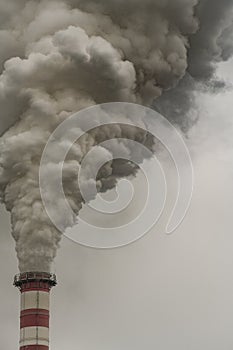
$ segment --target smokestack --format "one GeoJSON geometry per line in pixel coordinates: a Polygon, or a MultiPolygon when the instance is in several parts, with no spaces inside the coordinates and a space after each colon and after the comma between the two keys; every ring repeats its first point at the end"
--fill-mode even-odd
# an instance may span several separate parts
{"type": "Polygon", "coordinates": [[[49,350],[49,306],[50,292],[51,288],[57,284],[55,275],[44,272],[26,272],[15,276],[14,281],[14,286],[18,287],[21,293],[20,329],[20,350],[49,350]]]}

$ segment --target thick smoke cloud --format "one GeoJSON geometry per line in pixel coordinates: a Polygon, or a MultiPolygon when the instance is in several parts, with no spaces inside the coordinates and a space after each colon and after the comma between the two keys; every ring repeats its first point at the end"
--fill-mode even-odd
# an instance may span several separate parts
{"type": "MultiPolygon", "coordinates": [[[[219,4],[206,0],[173,0],[83,1],[32,1],[14,0],[1,2],[0,59],[0,102],[1,106],[0,131],[1,136],[0,177],[0,189],[1,197],[12,217],[12,231],[15,238],[20,270],[49,270],[56,253],[60,238],[60,234],[51,224],[44,210],[39,193],[38,174],[41,154],[51,132],[71,114],[91,105],[105,102],[126,101],[149,105],[164,92],[179,86],[180,92],[176,96],[181,96],[187,84],[179,85],[188,72],[197,80],[207,82],[213,77],[215,64],[221,60],[227,59],[232,53],[230,22],[228,18],[230,11],[230,1],[224,1],[219,4]]],[[[146,135],[137,129],[132,130],[119,127],[92,132],[73,148],[64,166],[64,183],[69,202],[77,214],[83,202],[76,184],[78,166],[91,147],[110,137],[124,137],[150,144],[146,135]]],[[[113,162],[105,166],[98,175],[99,190],[104,191],[114,186],[118,177],[134,174],[136,169],[126,162],[113,162]]],[[[169,93],[167,91],[163,102],[158,102],[169,111],[168,117],[183,125],[183,119],[177,119],[177,113],[171,113],[173,106],[168,104],[169,93]]],[[[52,164],[48,164],[48,176],[52,176],[55,169],[52,164]]],[[[99,156],[107,150],[99,148],[99,156]]]]}

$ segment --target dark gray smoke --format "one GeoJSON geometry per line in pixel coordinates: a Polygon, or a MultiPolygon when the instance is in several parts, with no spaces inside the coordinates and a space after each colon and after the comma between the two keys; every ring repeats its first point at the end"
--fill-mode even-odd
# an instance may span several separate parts
{"type": "MultiPolygon", "coordinates": [[[[232,54],[231,25],[232,6],[230,1],[196,0],[98,0],[57,1],[33,0],[2,0],[0,4],[0,102],[1,106],[0,131],[1,136],[0,175],[0,191],[2,200],[11,214],[13,235],[16,241],[16,247],[21,271],[38,269],[49,270],[56,253],[61,234],[53,227],[44,210],[40,196],[38,174],[41,155],[49,136],[54,129],[71,114],[91,105],[105,102],[122,101],[133,102],[150,106],[156,97],[163,96],[157,103],[158,109],[172,120],[187,129],[190,122],[187,113],[193,100],[192,91],[196,81],[208,84],[214,77],[215,68],[217,63],[228,58],[232,54]],[[193,78],[194,85],[190,82],[188,74],[193,78]]],[[[88,134],[70,156],[64,166],[64,182],[66,182],[68,199],[77,214],[83,203],[77,187],[76,172],[85,154],[101,140],[111,137],[126,137],[146,143],[145,135],[137,129],[125,129],[120,126],[116,128],[108,128],[88,134]]],[[[99,191],[114,187],[118,177],[134,174],[136,168],[123,162],[111,162],[98,175],[99,191]]],[[[53,164],[48,164],[48,177],[54,173],[53,164]]],[[[99,153],[107,151],[100,148],[99,153]]]]}
{"type": "Polygon", "coordinates": [[[227,59],[232,55],[233,43],[231,40],[232,36],[233,6],[232,0],[224,0],[220,1],[214,0],[205,0],[200,2],[196,10],[196,13],[200,21],[200,27],[198,33],[191,38],[190,44],[190,48],[188,56],[188,62],[189,66],[188,71],[192,77],[201,81],[207,82],[213,78],[215,74],[216,65],[217,63],[227,59]]]}
{"type": "Polygon", "coordinates": [[[195,9],[196,16],[199,20],[199,28],[195,35],[190,35],[190,46],[188,50],[188,67],[184,78],[180,80],[176,87],[166,92],[154,102],[154,107],[161,113],[166,116],[169,120],[174,121],[185,131],[195,122],[198,117],[197,107],[195,105],[195,91],[201,89],[216,92],[225,87],[225,83],[216,78],[215,74],[217,64],[222,61],[226,61],[233,55],[233,4],[232,0],[225,0],[221,1],[215,0],[200,0],[195,9]]]}

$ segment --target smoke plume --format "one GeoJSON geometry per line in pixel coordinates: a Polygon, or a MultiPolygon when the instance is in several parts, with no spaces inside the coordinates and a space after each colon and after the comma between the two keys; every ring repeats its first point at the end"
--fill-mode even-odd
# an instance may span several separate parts
{"type": "MultiPolygon", "coordinates": [[[[50,1],[2,0],[0,4],[0,101],[1,107],[0,130],[0,145],[1,149],[0,162],[0,191],[2,200],[11,214],[13,236],[15,240],[20,270],[50,270],[50,266],[56,254],[61,235],[53,226],[45,213],[40,196],[38,175],[41,155],[50,134],[60,123],[73,113],[95,104],[118,101],[133,102],[149,106],[165,92],[164,98],[158,99],[158,106],[167,116],[181,126],[187,125],[186,116],[192,100],[192,91],[193,85],[188,83],[187,74],[199,83],[208,83],[214,79],[215,68],[217,63],[230,57],[233,51],[232,38],[232,0],[215,1],[211,0],[117,0],[76,0],[50,1]],[[169,100],[171,95],[176,96],[176,110],[169,100]],[[183,98],[183,91],[187,97],[183,98]]],[[[73,210],[77,213],[83,204],[76,183],[77,169],[83,158],[93,145],[111,137],[126,137],[148,144],[148,137],[138,129],[127,129],[120,126],[113,128],[104,128],[95,130],[85,136],[70,154],[64,165],[64,177],[65,191],[73,210]]],[[[99,190],[104,191],[114,186],[118,177],[134,174],[135,167],[123,161],[113,161],[105,166],[98,175],[99,190]]],[[[48,164],[48,176],[52,176],[54,171],[53,164],[48,164]]],[[[99,147],[99,157],[107,151],[99,147]]]]}

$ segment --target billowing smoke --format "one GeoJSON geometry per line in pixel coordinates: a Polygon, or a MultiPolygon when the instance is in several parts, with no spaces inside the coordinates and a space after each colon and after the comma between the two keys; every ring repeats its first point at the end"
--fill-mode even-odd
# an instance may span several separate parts
{"type": "MultiPolygon", "coordinates": [[[[0,177],[0,189],[1,197],[7,208],[11,213],[13,237],[15,238],[20,270],[49,270],[59,244],[61,234],[53,227],[44,210],[40,195],[38,174],[42,151],[52,131],[71,114],[91,105],[107,102],[123,101],[134,102],[150,106],[155,99],[170,89],[177,96],[182,96],[182,91],[188,91],[188,99],[183,99],[185,111],[189,109],[189,102],[192,91],[184,87],[188,85],[187,72],[196,80],[207,83],[214,77],[216,63],[229,57],[232,53],[232,44],[231,1],[197,0],[84,0],[50,1],[2,0],[0,4],[0,72],[0,102],[1,106],[0,131],[1,136],[0,177]]],[[[82,198],[77,189],[77,169],[83,158],[93,145],[111,137],[126,137],[146,144],[151,143],[147,135],[138,129],[123,128],[119,125],[114,128],[104,128],[95,130],[84,137],[69,155],[64,166],[64,176],[65,192],[74,211],[78,213],[82,205],[82,198]]],[[[136,168],[125,161],[110,161],[98,175],[98,189],[104,191],[115,186],[117,178],[134,174],[136,168]]],[[[161,110],[164,105],[166,115],[181,125],[186,125],[186,114],[181,118],[176,118],[180,107],[182,111],[182,99],[179,99],[181,106],[174,111],[172,103],[168,103],[169,91],[158,104],[161,110]]],[[[48,177],[53,175],[53,164],[48,164],[48,177]]],[[[107,151],[100,147],[99,157],[107,151]]]]}

